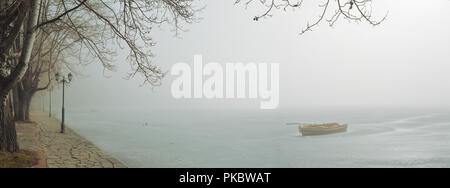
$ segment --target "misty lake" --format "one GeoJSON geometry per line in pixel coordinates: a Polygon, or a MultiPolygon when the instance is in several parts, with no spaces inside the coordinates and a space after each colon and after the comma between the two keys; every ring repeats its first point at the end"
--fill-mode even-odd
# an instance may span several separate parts
{"type": "Polygon", "coordinates": [[[68,126],[131,167],[450,167],[450,110],[435,109],[431,110],[384,109],[312,110],[279,110],[273,111],[251,110],[217,110],[213,109],[181,110],[166,110],[96,109],[91,111],[84,109],[72,109],[67,111],[68,126]],[[349,124],[349,132],[332,135],[309,137],[300,137],[297,126],[287,126],[287,122],[337,122],[349,124]]]}

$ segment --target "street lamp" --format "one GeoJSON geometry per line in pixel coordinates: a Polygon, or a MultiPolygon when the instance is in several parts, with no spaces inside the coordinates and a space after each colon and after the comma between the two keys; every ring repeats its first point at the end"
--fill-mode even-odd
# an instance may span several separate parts
{"type": "Polygon", "coordinates": [[[67,79],[66,76],[62,76],[58,73],[55,74],[55,79],[57,82],[61,82],[62,84],[63,91],[62,96],[62,114],[61,129],[61,133],[64,133],[64,119],[65,115],[64,106],[64,102],[65,86],[66,82],[67,84],[71,82],[73,76],[70,72],[67,76],[67,79]]]}
{"type": "Polygon", "coordinates": [[[48,89],[49,95],[49,117],[52,117],[52,93],[53,87],[51,86],[50,85],[48,89]]]}

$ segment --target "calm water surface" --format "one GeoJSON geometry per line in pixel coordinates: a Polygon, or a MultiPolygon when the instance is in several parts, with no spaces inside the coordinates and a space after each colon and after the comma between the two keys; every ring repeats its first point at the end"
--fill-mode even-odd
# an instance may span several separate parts
{"type": "Polygon", "coordinates": [[[69,126],[101,148],[131,167],[450,167],[450,110],[418,110],[396,109],[310,110],[280,110],[276,111],[244,110],[157,110],[69,109],[67,117],[69,126]],[[287,126],[287,122],[339,122],[350,124],[348,133],[311,137],[300,137],[296,126],[287,126]]]}

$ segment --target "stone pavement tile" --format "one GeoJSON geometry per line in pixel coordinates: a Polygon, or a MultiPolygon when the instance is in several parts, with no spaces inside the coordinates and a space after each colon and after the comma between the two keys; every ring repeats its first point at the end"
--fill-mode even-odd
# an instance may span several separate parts
{"type": "Polygon", "coordinates": [[[60,123],[57,119],[51,118],[45,113],[33,110],[31,118],[36,124],[21,122],[16,123],[19,144],[22,149],[39,150],[44,151],[47,158],[47,166],[50,168],[128,168],[117,159],[113,158],[84,138],[66,126],[66,133],[63,134],[59,133],[60,129],[60,123]]]}

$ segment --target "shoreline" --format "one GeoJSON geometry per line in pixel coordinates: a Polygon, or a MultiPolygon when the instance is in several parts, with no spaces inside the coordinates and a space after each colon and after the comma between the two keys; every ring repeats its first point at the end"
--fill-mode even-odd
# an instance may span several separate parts
{"type": "Polygon", "coordinates": [[[53,117],[48,117],[48,113],[33,109],[30,114],[31,122],[16,122],[16,127],[19,145],[21,149],[36,151],[42,151],[45,156],[45,163],[48,168],[128,168],[125,164],[104,151],[66,125],[64,134],[60,134],[60,126],[61,122],[57,119],[53,117]]]}

